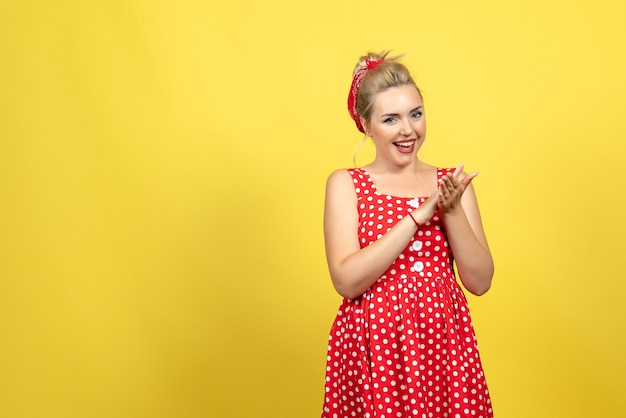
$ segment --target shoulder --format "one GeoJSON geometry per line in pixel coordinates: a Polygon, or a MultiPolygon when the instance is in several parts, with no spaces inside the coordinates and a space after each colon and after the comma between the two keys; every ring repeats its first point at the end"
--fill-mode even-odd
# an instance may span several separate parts
{"type": "Polygon", "coordinates": [[[355,169],[344,168],[340,168],[342,169],[333,170],[335,171],[331,172],[328,178],[329,181],[332,180],[344,178],[351,178],[353,170],[355,169]]]}
{"type": "Polygon", "coordinates": [[[331,196],[335,197],[355,195],[355,188],[356,176],[358,176],[358,170],[345,168],[333,171],[329,176],[326,183],[326,190],[327,196],[331,196]]]}
{"type": "Polygon", "coordinates": [[[326,184],[325,199],[325,218],[332,219],[336,216],[342,217],[352,208],[356,207],[356,202],[358,201],[357,192],[355,185],[355,180],[353,179],[354,171],[347,169],[340,169],[332,172],[329,176],[326,184]]]}
{"type": "Polygon", "coordinates": [[[343,169],[338,169],[332,172],[329,176],[327,180],[327,186],[347,185],[351,185],[354,183],[354,179],[357,174],[358,169],[341,168],[343,169]]]}

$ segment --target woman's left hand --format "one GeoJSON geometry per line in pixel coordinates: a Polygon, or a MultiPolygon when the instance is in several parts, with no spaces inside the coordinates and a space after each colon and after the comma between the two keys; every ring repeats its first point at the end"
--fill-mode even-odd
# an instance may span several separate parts
{"type": "Polygon", "coordinates": [[[473,179],[475,177],[480,173],[476,172],[472,172],[466,175],[463,171],[464,165],[462,162],[455,170],[453,173],[448,173],[440,179],[440,187],[438,201],[438,209],[442,212],[447,212],[453,210],[460,204],[462,195],[473,179]]]}

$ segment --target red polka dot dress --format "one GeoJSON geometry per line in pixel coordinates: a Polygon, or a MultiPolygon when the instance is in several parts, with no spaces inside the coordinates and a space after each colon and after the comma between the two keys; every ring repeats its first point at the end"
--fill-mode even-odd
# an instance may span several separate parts
{"type": "MultiPolygon", "coordinates": [[[[494,416],[465,296],[454,275],[450,251],[439,213],[435,212],[430,221],[421,226],[407,246],[385,273],[360,298],[344,299],[331,329],[328,348],[323,418],[400,418],[411,417],[486,418],[494,416]]],[[[354,169],[349,171],[353,179],[358,199],[359,224],[359,239],[362,248],[372,244],[408,213],[424,202],[426,198],[401,198],[379,194],[367,171],[354,169]]],[[[438,178],[454,169],[438,169],[438,178]]]]}

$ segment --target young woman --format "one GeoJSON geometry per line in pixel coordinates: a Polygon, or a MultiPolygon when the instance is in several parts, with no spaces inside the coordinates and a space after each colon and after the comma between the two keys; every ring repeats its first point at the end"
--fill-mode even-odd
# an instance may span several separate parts
{"type": "Polygon", "coordinates": [[[494,268],[471,182],[478,173],[464,173],[462,164],[455,169],[435,167],[420,160],[416,155],[425,140],[426,129],[423,97],[406,67],[385,53],[370,53],[357,63],[348,99],[349,111],[358,129],[374,141],[376,152],[375,160],[362,168],[344,169],[333,172],[327,182],[324,224],[327,261],[334,288],[344,298],[329,337],[323,418],[364,417],[377,418],[420,417],[493,417],[491,403],[464,294],[455,277],[453,266],[455,262],[461,284],[472,294],[481,295],[490,288],[494,268]]]}

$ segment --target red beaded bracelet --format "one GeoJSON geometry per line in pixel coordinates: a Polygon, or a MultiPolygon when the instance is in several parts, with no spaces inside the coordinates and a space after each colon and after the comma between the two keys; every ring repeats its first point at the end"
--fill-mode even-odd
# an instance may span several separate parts
{"type": "Polygon", "coordinates": [[[410,212],[408,213],[411,218],[415,224],[419,229],[420,225],[415,219],[412,214],[412,212],[410,212]]]}

